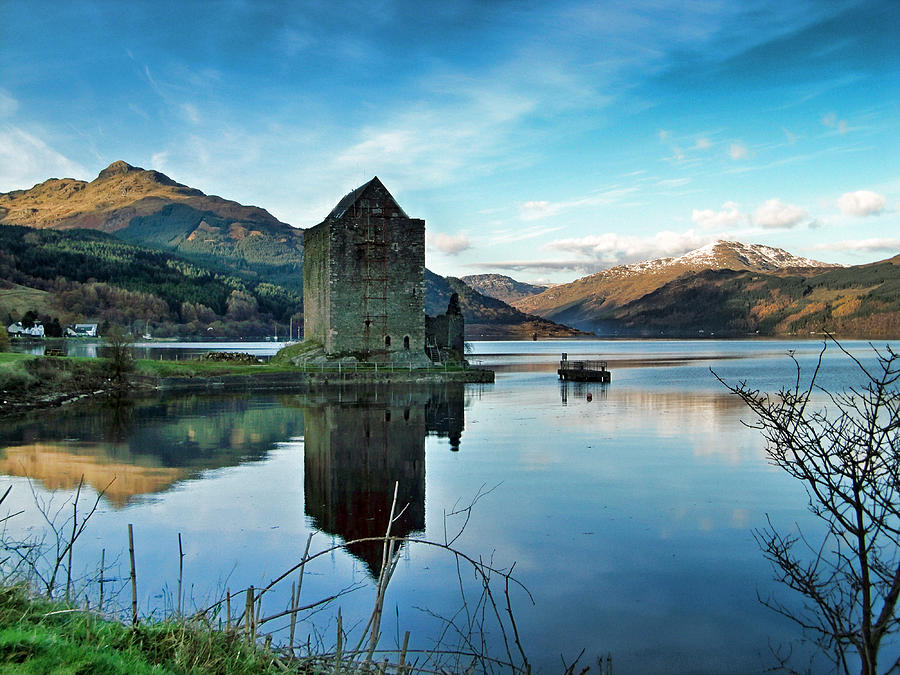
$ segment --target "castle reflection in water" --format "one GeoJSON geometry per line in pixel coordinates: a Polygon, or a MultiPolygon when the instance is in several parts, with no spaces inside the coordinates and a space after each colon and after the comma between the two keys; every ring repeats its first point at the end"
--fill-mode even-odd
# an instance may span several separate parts
{"type": "MultiPolygon", "coordinates": [[[[184,480],[195,479],[212,470],[265,460],[277,445],[304,436],[305,454],[304,503],[313,526],[344,541],[385,535],[395,482],[399,485],[398,510],[405,509],[392,528],[393,535],[406,536],[425,531],[425,439],[428,434],[448,439],[449,449],[458,451],[464,422],[464,385],[449,383],[437,386],[390,385],[377,388],[327,388],[323,393],[269,397],[235,396],[193,396],[66,408],[24,416],[0,427],[0,475],[29,477],[51,491],[72,491],[82,480],[98,491],[102,489],[112,509],[125,509],[149,495],[167,493],[184,480]]],[[[382,544],[375,542],[347,548],[376,576],[381,564],[382,544]]]]}
{"type": "MultiPolygon", "coordinates": [[[[350,390],[315,401],[304,407],[305,445],[304,474],[305,510],[318,530],[338,536],[346,542],[372,537],[383,537],[386,531],[396,483],[398,516],[391,527],[391,535],[405,537],[425,531],[425,437],[430,434],[448,439],[451,450],[458,450],[464,425],[463,384],[448,384],[437,388],[398,387],[350,390]]],[[[363,562],[374,578],[382,565],[383,544],[377,541],[348,544],[348,551],[363,562]]]]}

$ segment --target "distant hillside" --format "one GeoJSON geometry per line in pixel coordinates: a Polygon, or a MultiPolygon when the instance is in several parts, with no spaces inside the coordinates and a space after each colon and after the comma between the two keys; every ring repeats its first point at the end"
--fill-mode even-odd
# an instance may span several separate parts
{"type": "Polygon", "coordinates": [[[300,291],[302,280],[302,231],[281,222],[265,210],[212,196],[178,183],[161,173],[132,166],[117,160],[90,182],[68,178],[47,180],[29,189],[0,194],[0,224],[19,225],[41,229],[63,230],[85,228],[114,234],[119,238],[177,252],[188,258],[239,271],[300,291]]]}
{"type": "Polygon", "coordinates": [[[510,304],[527,297],[533,296],[547,290],[547,286],[541,286],[520,282],[508,276],[497,274],[481,274],[461,277],[462,281],[475,290],[486,296],[498,299],[510,304]]]}
{"type": "Polygon", "coordinates": [[[534,316],[525,314],[500,300],[482,295],[455,277],[442,277],[426,269],[426,314],[435,315],[445,312],[452,293],[458,293],[463,314],[466,320],[466,338],[490,337],[497,338],[531,338],[535,333],[539,337],[570,337],[580,335],[580,331],[534,316]]]}
{"type": "Polygon", "coordinates": [[[849,267],[774,268],[768,271],[719,269],[708,269],[687,272],[637,299],[612,308],[593,320],[592,326],[602,335],[674,337],[768,335],[805,335],[827,331],[840,336],[874,338],[897,338],[900,334],[900,255],[888,260],[872,264],[849,267]]]}
{"type": "Polygon", "coordinates": [[[619,308],[636,301],[684,275],[710,270],[746,270],[778,275],[802,271],[811,274],[838,267],[833,265],[795,256],[783,250],[766,246],[720,241],[675,258],[666,258],[616,267],[549,289],[538,295],[516,301],[513,305],[523,311],[535,314],[585,330],[609,330],[618,326],[619,308]]]}

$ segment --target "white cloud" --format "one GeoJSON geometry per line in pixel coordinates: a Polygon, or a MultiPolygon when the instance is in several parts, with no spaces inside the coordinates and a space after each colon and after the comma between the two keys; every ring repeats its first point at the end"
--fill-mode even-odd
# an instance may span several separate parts
{"type": "Polygon", "coordinates": [[[848,240],[818,244],[812,247],[818,250],[851,251],[880,251],[897,252],[900,248],[900,239],[894,238],[869,238],[871,239],[853,240],[848,240]]]}
{"type": "Polygon", "coordinates": [[[610,265],[635,262],[662,257],[676,256],[709,243],[712,239],[705,235],[701,235],[692,230],[684,232],[661,231],[650,237],[642,237],[612,233],[557,240],[540,247],[544,249],[571,252],[610,265]]]}
{"type": "Polygon", "coordinates": [[[729,149],[729,156],[734,160],[739,160],[745,158],[748,154],[748,150],[746,146],[741,143],[732,143],[729,149]]]}
{"type": "Polygon", "coordinates": [[[745,216],[741,212],[738,204],[732,201],[724,202],[721,211],[716,211],[709,209],[700,210],[695,208],[692,212],[692,220],[703,228],[710,229],[719,229],[733,226],[745,221],[745,216]]]}
{"type": "Polygon", "coordinates": [[[860,190],[854,192],[844,193],[837,201],[837,205],[843,214],[861,217],[878,214],[883,211],[886,205],[886,199],[884,196],[872,191],[866,190],[860,190]]]}
{"type": "Polygon", "coordinates": [[[753,213],[753,222],[757,225],[768,229],[791,228],[804,221],[809,219],[809,214],[802,208],[798,206],[784,203],[776,198],[768,200],[753,213]]]}
{"type": "Polygon", "coordinates": [[[1,125],[0,130],[0,191],[29,188],[51,177],[83,177],[87,172],[82,166],[49,147],[44,141],[20,128],[10,125],[1,125]]]}
{"type": "Polygon", "coordinates": [[[463,234],[451,235],[441,233],[428,234],[428,246],[448,255],[456,255],[471,248],[471,242],[467,236],[463,234]]]}
{"type": "Polygon", "coordinates": [[[707,150],[713,146],[711,142],[708,138],[702,137],[697,139],[695,146],[696,149],[701,150],[707,150]]]}

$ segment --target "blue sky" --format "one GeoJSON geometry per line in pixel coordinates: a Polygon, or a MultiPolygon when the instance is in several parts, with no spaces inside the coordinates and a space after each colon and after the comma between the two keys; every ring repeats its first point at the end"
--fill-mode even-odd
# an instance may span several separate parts
{"type": "Polygon", "coordinates": [[[51,176],[90,179],[115,159],[163,172],[181,183],[262,208],[296,227],[319,223],[345,193],[377,174],[411,216],[427,220],[429,269],[444,274],[504,273],[525,281],[567,281],[612,265],[677,254],[721,238],[781,247],[799,255],[846,264],[868,263],[900,253],[900,1],[708,0],[411,2],[105,1],[52,2],[0,0],[0,192],[29,187],[51,176]]]}

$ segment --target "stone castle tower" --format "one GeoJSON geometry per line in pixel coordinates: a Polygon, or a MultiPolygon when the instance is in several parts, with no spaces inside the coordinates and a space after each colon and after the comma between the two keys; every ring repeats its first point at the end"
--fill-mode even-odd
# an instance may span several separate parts
{"type": "Polygon", "coordinates": [[[323,222],[305,232],[303,276],[304,288],[304,338],[321,342],[327,355],[351,355],[370,361],[390,361],[422,365],[430,362],[425,353],[425,220],[409,218],[378,178],[374,178],[346,195],[323,222]]]}

